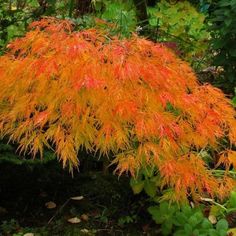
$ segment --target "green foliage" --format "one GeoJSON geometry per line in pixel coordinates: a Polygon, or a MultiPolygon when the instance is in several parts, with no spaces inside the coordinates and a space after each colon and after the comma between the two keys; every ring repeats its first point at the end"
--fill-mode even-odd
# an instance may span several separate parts
{"type": "Polygon", "coordinates": [[[194,208],[189,207],[191,206],[186,205],[179,207],[176,205],[170,205],[166,202],[161,202],[159,206],[155,205],[148,208],[148,212],[152,215],[153,220],[158,224],[161,224],[162,235],[185,236],[193,235],[196,236],[227,236],[228,225],[227,221],[223,219],[219,220],[216,225],[212,225],[212,223],[204,216],[200,207],[194,208]]]}
{"type": "Polygon", "coordinates": [[[225,89],[226,92],[233,92],[234,87],[236,83],[236,24],[236,0],[219,0],[213,13],[212,21],[213,27],[214,32],[212,41],[213,47],[216,53],[214,62],[216,66],[221,66],[224,68],[225,76],[224,78],[220,78],[218,82],[221,87],[225,89]]]}
{"type": "MultiPolygon", "coordinates": [[[[41,1],[43,5],[39,5],[40,1],[34,0],[24,0],[26,1],[18,0],[7,0],[9,1],[0,0],[0,51],[3,51],[8,42],[17,37],[20,37],[24,35],[27,29],[28,24],[42,16],[56,16],[60,18],[73,17],[75,13],[76,7],[74,0],[64,0],[66,1],[58,0],[53,0],[41,1]]],[[[79,22],[81,28],[81,22],[85,23],[89,23],[89,22],[85,16],[85,20],[84,17],[74,20],[79,22]]],[[[87,27],[91,26],[91,24],[87,24],[89,25],[87,27]]]]}
{"type": "Polygon", "coordinates": [[[44,154],[44,158],[40,160],[41,159],[36,158],[35,160],[32,160],[32,158],[23,157],[21,156],[19,157],[16,153],[16,148],[12,145],[5,143],[7,142],[1,141],[0,144],[0,164],[6,162],[12,163],[16,165],[21,165],[25,164],[35,166],[38,164],[44,164],[48,162],[53,161],[56,157],[55,153],[54,152],[50,150],[46,150],[46,151],[44,154]]]}
{"type": "MultiPolygon", "coordinates": [[[[1,236],[4,235],[9,236],[7,235],[16,236],[23,236],[28,233],[33,231],[32,230],[32,229],[27,227],[23,228],[20,225],[18,221],[14,219],[11,219],[7,221],[5,219],[0,225],[0,234],[1,236]]],[[[35,234],[35,236],[40,236],[44,234],[42,234],[35,234]]]]}
{"type": "Polygon", "coordinates": [[[205,199],[210,201],[208,203],[212,203],[209,214],[219,218],[219,220],[215,226],[203,215],[203,209],[204,205],[200,205],[196,207],[192,208],[186,204],[180,206],[176,204],[171,204],[165,201],[165,195],[172,194],[171,188],[164,191],[164,195],[159,196],[157,191],[155,187],[160,186],[160,179],[158,176],[157,172],[150,168],[142,172],[138,179],[131,179],[130,184],[135,194],[140,193],[143,189],[151,200],[157,204],[149,207],[148,211],[151,215],[153,219],[156,223],[161,225],[161,230],[163,235],[186,236],[192,235],[195,236],[201,235],[202,236],[227,236],[228,224],[226,220],[221,218],[225,218],[228,213],[235,211],[236,207],[236,192],[232,192],[228,200],[222,205],[218,203],[211,199],[205,199]],[[154,183],[152,187],[149,188],[149,190],[145,189],[145,183],[147,186],[147,183],[154,183]],[[152,191],[155,191],[153,195],[152,191]]]}
{"type": "Polygon", "coordinates": [[[172,231],[173,223],[173,218],[175,213],[178,209],[176,205],[174,205],[170,207],[169,206],[167,202],[163,202],[158,206],[152,206],[148,208],[148,212],[152,215],[153,220],[158,224],[161,224],[161,228],[163,236],[164,235],[170,235],[172,231]]]}
{"type": "Polygon", "coordinates": [[[207,13],[208,13],[209,10],[213,1],[211,0],[199,0],[201,1],[198,0],[199,4],[199,6],[200,12],[207,13]]]}
{"type": "Polygon", "coordinates": [[[119,35],[124,37],[128,37],[134,31],[135,31],[137,21],[136,17],[136,13],[132,1],[121,1],[99,0],[101,1],[96,0],[98,1],[93,1],[94,7],[97,13],[97,16],[102,19],[112,24],[106,25],[110,28],[109,31],[113,34],[119,35]]]}
{"type": "Polygon", "coordinates": [[[23,36],[26,30],[26,28],[29,22],[31,22],[33,16],[32,13],[32,9],[35,3],[35,1],[27,1],[28,3],[27,7],[21,9],[19,5],[18,4],[17,6],[15,1],[3,1],[1,0],[0,3],[0,49],[1,49],[11,40],[16,37],[18,37],[23,36]]]}
{"type": "Polygon", "coordinates": [[[209,12],[214,4],[218,1],[216,0],[189,0],[189,2],[198,8],[200,12],[205,13],[209,13],[209,12]]]}
{"type": "Polygon", "coordinates": [[[1,225],[0,224],[0,229],[3,234],[10,235],[14,233],[19,228],[19,224],[18,223],[15,219],[12,219],[8,221],[3,221],[1,225]]]}
{"type": "Polygon", "coordinates": [[[97,24],[95,17],[91,15],[86,15],[76,18],[71,18],[71,19],[75,25],[76,30],[80,31],[81,30],[88,29],[94,27],[102,27],[98,25],[100,24],[97,24]]]}
{"type": "Polygon", "coordinates": [[[236,193],[234,190],[233,193],[232,191],[229,199],[226,205],[228,209],[228,211],[231,211],[236,209],[236,193]]]}
{"type": "Polygon", "coordinates": [[[76,1],[74,0],[47,0],[48,4],[45,6],[47,6],[44,12],[41,12],[41,14],[48,16],[56,16],[60,18],[67,18],[67,17],[71,18],[75,16],[76,14],[76,1]]]}
{"type": "Polygon", "coordinates": [[[235,108],[236,106],[236,86],[234,89],[234,93],[235,95],[232,100],[232,103],[235,108]]]}
{"type": "Polygon", "coordinates": [[[233,106],[236,107],[236,96],[234,96],[234,98],[232,100],[233,106]]]}
{"type": "Polygon", "coordinates": [[[137,215],[125,215],[127,216],[123,216],[118,219],[118,225],[122,226],[121,227],[125,225],[126,224],[128,224],[136,222],[137,215]]]}
{"type": "Polygon", "coordinates": [[[149,21],[150,26],[157,29],[156,40],[166,42],[173,42],[177,43],[179,49],[182,57],[191,62],[196,64],[193,65],[199,64],[203,58],[208,45],[207,46],[207,41],[209,38],[209,34],[207,31],[205,21],[205,15],[199,12],[187,1],[181,1],[175,4],[172,4],[167,1],[162,0],[153,8],[147,8],[150,16],[149,21]]]}
{"type": "Polygon", "coordinates": [[[144,190],[145,193],[151,198],[155,198],[157,195],[157,188],[160,183],[160,177],[156,172],[156,168],[154,168],[147,166],[146,168],[139,171],[139,174],[137,178],[131,178],[130,183],[130,185],[132,189],[134,194],[138,194],[144,190]]]}

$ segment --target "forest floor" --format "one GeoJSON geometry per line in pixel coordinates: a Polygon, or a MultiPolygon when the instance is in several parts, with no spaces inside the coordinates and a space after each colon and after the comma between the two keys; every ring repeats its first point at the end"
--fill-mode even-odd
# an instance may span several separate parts
{"type": "Polygon", "coordinates": [[[10,163],[0,163],[0,236],[20,236],[27,235],[42,236],[66,236],[95,235],[129,235],[133,236],[140,235],[158,235],[159,229],[152,221],[146,210],[148,202],[142,194],[134,196],[129,185],[129,178],[123,176],[119,178],[111,173],[104,175],[97,167],[87,173],[82,171],[80,172],[75,171],[73,178],[67,170],[62,170],[61,165],[53,161],[51,161],[46,164],[33,165],[25,164],[17,165],[10,163]]]}

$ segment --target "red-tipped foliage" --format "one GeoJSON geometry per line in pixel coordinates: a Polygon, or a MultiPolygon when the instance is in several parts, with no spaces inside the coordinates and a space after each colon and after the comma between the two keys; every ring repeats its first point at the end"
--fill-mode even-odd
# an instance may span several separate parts
{"type": "MultiPolygon", "coordinates": [[[[73,32],[73,25],[67,21],[61,21],[49,18],[31,24],[31,31],[24,37],[16,40],[9,45],[9,52],[0,58],[0,120],[1,134],[19,143],[19,151],[29,151],[34,155],[39,152],[43,154],[43,146],[53,146],[59,159],[63,161],[63,165],[69,164],[74,167],[78,165],[77,152],[82,147],[105,154],[109,152],[114,154],[113,162],[117,164],[117,172],[129,172],[135,176],[140,168],[149,165],[155,165],[161,176],[163,186],[172,186],[176,194],[177,199],[185,199],[188,194],[195,194],[225,195],[235,184],[230,178],[216,179],[198,151],[208,148],[213,148],[217,153],[222,151],[221,139],[225,138],[233,145],[236,141],[236,129],[235,112],[222,92],[209,85],[199,85],[195,76],[188,64],[180,60],[168,49],[162,45],[154,43],[134,35],[131,39],[125,39],[111,38],[94,29],[78,32],[73,32]]],[[[221,157],[220,161],[229,165],[236,159],[230,150],[230,158],[224,153],[225,160],[221,157]]]]}

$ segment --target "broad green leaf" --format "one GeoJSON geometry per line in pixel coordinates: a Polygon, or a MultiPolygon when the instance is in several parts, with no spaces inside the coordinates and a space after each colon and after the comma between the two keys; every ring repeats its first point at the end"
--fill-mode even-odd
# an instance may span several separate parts
{"type": "Polygon", "coordinates": [[[147,195],[151,197],[155,197],[156,193],[156,187],[155,183],[150,181],[151,180],[145,180],[144,183],[144,189],[147,195]]]}
{"type": "Polygon", "coordinates": [[[148,212],[152,215],[153,220],[158,224],[162,224],[164,222],[164,218],[160,211],[159,207],[155,206],[152,206],[148,208],[148,212]]]}
{"type": "Polygon", "coordinates": [[[212,224],[211,223],[208,219],[204,218],[201,224],[201,228],[206,229],[211,229],[212,228],[212,224]]]}
{"type": "Polygon", "coordinates": [[[183,226],[188,220],[187,216],[184,216],[186,215],[182,212],[178,212],[177,211],[176,216],[173,220],[174,225],[179,226],[183,226]]]}
{"type": "Polygon", "coordinates": [[[188,236],[190,235],[186,234],[185,230],[180,230],[176,231],[173,235],[174,236],[188,236]]]}
{"type": "Polygon", "coordinates": [[[134,194],[138,194],[143,190],[144,186],[144,181],[142,180],[137,180],[133,178],[130,180],[130,185],[132,189],[134,194]]]}
{"type": "Polygon", "coordinates": [[[189,235],[191,235],[192,234],[193,226],[189,224],[185,224],[184,227],[185,232],[189,235]]]}
{"type": "Polygon", "coordinates": [[[198,224],[198,220],[196,216],[192,215],[194,216],[192,216],[188,219],[188,223],[193,227],[194,227],[198,224]]]}
{"type": "Polygon", "coordinates": [[[171,220],[167,221],[163,224],[161,226],[162,234],[165,236],[166,235],[170,235],[171,234],[173,225],[171,221],[169,221],[171,220]]]}
{"type": "Polygon", "coordinates": [[[228,223],[225,219],[221,219],[221,221],[220,219],[216,225],[216,230],[218,231],[223,230],[227,230],[228,228],[228,223]]]}

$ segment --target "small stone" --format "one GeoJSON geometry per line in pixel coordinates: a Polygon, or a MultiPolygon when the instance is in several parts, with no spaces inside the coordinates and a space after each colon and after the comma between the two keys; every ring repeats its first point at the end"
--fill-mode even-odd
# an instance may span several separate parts
{"type": "Polygon", "coordinates": [[[22,236],[34,236],[34,234],[32,233],[27,233],[22,236]]]}

